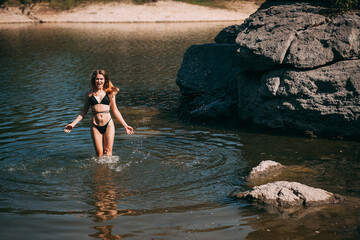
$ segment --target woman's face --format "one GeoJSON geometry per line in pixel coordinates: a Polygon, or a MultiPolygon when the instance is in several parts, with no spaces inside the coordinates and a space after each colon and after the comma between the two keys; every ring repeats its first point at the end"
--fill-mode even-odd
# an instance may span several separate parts
{"type": "Polygon", "coordinates": [[[95,79],[95,84],[98,89],[102,89],[104,85],[105,81],[105,79],[103,75],[101,74],[97,74],[96,78],[95,79]]]}

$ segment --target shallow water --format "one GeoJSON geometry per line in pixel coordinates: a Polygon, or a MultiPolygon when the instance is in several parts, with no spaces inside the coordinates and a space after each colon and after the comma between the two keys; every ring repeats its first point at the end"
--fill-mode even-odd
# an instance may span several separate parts
{"type": "Polygon", "coordinates": [[[184,53],[190,45],[210,42],[222,28],[233,23],[159,23],[155,24],[18,24],[0,25],[0,74],[2,99],[0,106],[0,229],[2,239],[86,239],[90,238],[111,239],[125,238],[138,239],[350,239],[359,237],[360,147],[358,142],[293,137],[249,131],[245,128],[226,124],[211,125],[189,123],[181,119],[176,112],[180,96],[175,80],[184,53]],[[229,197],[231,192],[249,188],[243,179],[252,168],[267,158],[287,165],[289,170],[273,179],[296,181],[346,196],[349,200],[343,204],[307,210],[289,215],[279,214],[229,197]],[[135,128],[135,135],[126,136],[118,123],[114,147],[114,158],[95,158],[89,131],[89,115],[68,135],[61,129],[75,118],[81,108],[91,72],[99,68],[107,69],[114,84],[121,88],[116,101],[127,122],[135,128]]]}

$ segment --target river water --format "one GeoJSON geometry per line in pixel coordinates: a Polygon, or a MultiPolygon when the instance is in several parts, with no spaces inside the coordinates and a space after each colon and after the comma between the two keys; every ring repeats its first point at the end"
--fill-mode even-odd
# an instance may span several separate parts
{"type": "Polygon", "coordinates": [[[236,125],[222,124],[197,124],[186,121],[177,114],[180,96],[175,80],[186,49],[192,45],[212,42],[218,31],[233,23],[158,23],[150,24],[0,24],[0,151],[0,225],[1,239],[161,239],[351,239],[359,237],[360,209],[359,203],[360,191],[360,147],[358,142],[305,138],[257,132],[236,125]],[[341,204],[302,211],[290,214],[278,213],[230,197],[231,192],[250,188],[243,179],[255,165],[268,158],[289,167],[284,173],[273,179],[296,181],[346,196],[348,200],[341,204]],[[114,84],[121,89],[117,97],[118,106],[125,119],[135,130],[135,135],[128,136],[117,122],[113,158],[95,158],[89,131],[89,115],[69,134],[63,133],[63,127],[74,119],[81,109],[92,71],[99,68],[107,70],[114,84]]]}

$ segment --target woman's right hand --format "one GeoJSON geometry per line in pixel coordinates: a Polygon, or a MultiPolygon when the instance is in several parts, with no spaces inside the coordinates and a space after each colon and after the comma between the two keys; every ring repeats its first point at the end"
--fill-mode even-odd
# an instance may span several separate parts
{"type": "Polygon", "coordinates": [[[71,124],[67,124],[64,129],[64,132],[68,133],[72,131],[71,130],[75,127],[71,124]]]}

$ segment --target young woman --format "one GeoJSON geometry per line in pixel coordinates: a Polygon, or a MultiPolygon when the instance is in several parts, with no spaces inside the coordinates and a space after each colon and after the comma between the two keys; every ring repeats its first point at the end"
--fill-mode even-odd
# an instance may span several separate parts
{"type": "Polygon", "coordinates": [[[71,123],[66,125],[64,131],[68,133],[74,128],[77,123],[81,121],[88,111],[88,110],[91,105],[92,112],[91,125],[90,129],[97,156],[107,155],[112,156],[112,151],[115,133],[115,127],[109,110],[111,110],[116,119],[122,124],[125,129],[127,134],[133,134],[133,128],[128,125],[123,118],[117,107],[115,97],[119,90],[111,82],[107,74],[104,70],[97,70],[93,72],[90,83],[91,84],[91,88],[85,97],[85,102],[82,110],[75,120],[71,123]]]}

